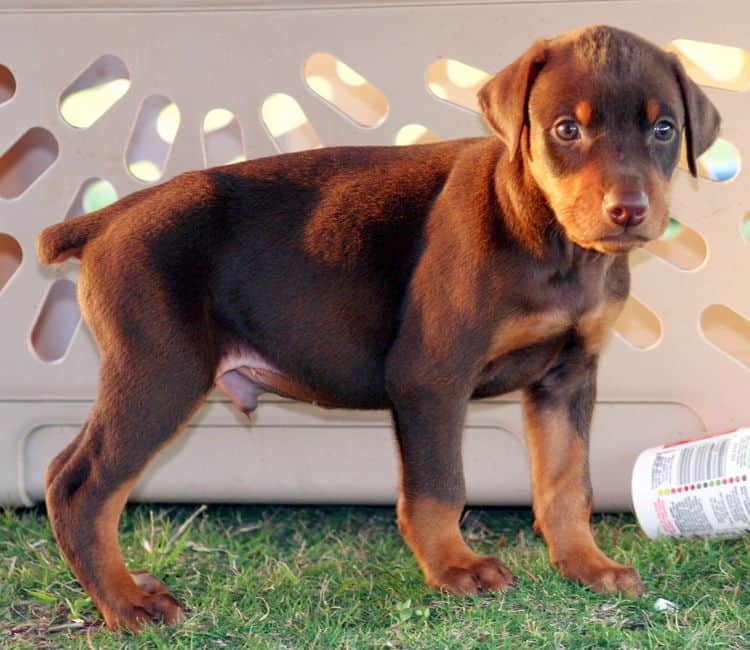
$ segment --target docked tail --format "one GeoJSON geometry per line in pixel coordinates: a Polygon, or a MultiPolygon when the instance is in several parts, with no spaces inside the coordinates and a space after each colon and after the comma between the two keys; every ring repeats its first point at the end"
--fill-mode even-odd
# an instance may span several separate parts
{"type": "Polygon", "coordinates": [[[71,257],[80,257],[83,248],[87,242],[98,234],[108,220],[105,215],[96,212],[69,221],[65,221],[51,226],[42,231],[37,241],[37,257],[41,263],[47,265],[62,262],[71,257]]]}
{"type": "Polygon", "coordinates": [[[96,211],[68,220],[53,225],[43,230],[37,241],[37,257],[42,264],[48,265],[62,262],[71,257],[80,257],[86,243],[98,236],[105,228],[112,218],[138,203],[153,193],[156,187],[151,187],[131,194],[108,206],[96,211]]]}

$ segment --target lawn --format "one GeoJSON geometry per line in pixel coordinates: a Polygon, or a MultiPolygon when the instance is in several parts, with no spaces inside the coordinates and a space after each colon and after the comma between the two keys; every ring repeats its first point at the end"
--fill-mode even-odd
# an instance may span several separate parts
{"type": "Polygon", "coordinates": [[[123,520],[121,542],[132,567],[146,569],[163,578],[192,609],[185,622],[172,628],[151,625],[141,636],[109,632],[59,555],[42,509],[0,511],[0,646],[16,648],[371,648],[655,648],[704,649],[750,648],[750,537],[729,541],[647,540],[630,516],[596,516],[595,533],[603,549],[617,560],[636,565],[644,576],[647,592],[639,601],[615,595],[600,595],[562,579],[549,564],[543,542],[533,533],[531,512],[517,509],[469,510],[463,522],[466,537],[478,551],[498,554],[518,577],[517,587],[506,593],[461,600],[426,589],[415,562],[398,535],[392,508],[185,507],[129,506],[123,520]],[[662,612],[653,606],[659,597],[675,604],[662,612]]]}

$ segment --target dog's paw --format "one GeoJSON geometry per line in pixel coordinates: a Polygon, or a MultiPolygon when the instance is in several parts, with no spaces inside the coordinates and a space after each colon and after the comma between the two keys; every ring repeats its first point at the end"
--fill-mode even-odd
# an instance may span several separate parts
{"type": "Polygon", "coordinates": [[[144,624],[153,623],[174,624],[184,619],[184,615],[187,610],[182,602],[175,597],[161,580],[144,571],[132,571],[130,574],[138,589],[134,597],[118,603],[113,608],[103,608],[107,624],[111,629],[121,628],[136,632],[140,632],[144,624]]]}
{"type": "Polygon", "coordinates": [[[640,575],[636,569],[622,565],[603,556],[593,561],[584,562],[579,558],[567,561],[560,561],[556,563],[562,575],[590,587],[593,591],[605,593],[612,592],[622,592],[634,597],[638,597],[644,594],[644,587],[640,575]]]}
{"type": "Polygon", "coordinates": [[[491,557],[474,556],[474,557],[459,564],[431,571],[427,582],[434,588],[461,597],[477,594],[488,591],[501,591],[515,584],[515,578],[508,568],[498,559],[491,557]]]}

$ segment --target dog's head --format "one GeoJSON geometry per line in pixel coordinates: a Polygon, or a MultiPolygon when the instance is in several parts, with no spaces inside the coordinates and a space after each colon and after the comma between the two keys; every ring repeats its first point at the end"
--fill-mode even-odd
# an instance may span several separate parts
{"type": "Polygon", "coordinates": [[[568,237],[577,244],[606,253],[622,253],[660,236],[668,223],[668,186],[679,157],[683,131],[689,170],[696,176],[696,159],[715,141],[720,123],[719,113],[698,86],[689,79],[677,58],[631,33],[600,26],[571,32],[548,41],[538,41],[523,56],[489,80],[479,92],[479,102],[486,119],[505,143],[509,157],[521,156],[568,237]]]}

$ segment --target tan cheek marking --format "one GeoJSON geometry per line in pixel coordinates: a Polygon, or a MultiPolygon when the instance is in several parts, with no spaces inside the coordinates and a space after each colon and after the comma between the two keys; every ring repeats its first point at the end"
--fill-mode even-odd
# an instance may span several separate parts
{"type": "Polygon", "coordinates": [[[487,357],[487,363],[507,353],[523,348],[550,338],[563,332],[571,326],[571,320],[567,313],[561,310],[555,311],[543,312],[524,317],[509,318],[502,322],[494,334],[490,346],[487,357]]]}
{"type": "Polygon", "coordinates": [[[603,224],[601,207],[604,195],[601,170],[598,162],[590,162],[574,174],[561,178],[545,178],[539,183],[543,190],[551,207],[568,235],[576,241],[587,241],[598,236],[602,232],[603,224]]]}
{"type": "Polygon", "coordinates": [[[574,114],[577,119],[581,125],[585,127],[589,125],[593,111],[592,107],[590,103],[586,101],[581,101],[576,104],[574,110],[574,114]]]}
{"type": "Polygon", "coordinates": [[[623,300],[615,302],[606,302],[602,303],[595,308],[585,313],[579,320],[576,327],[577,332],[583,341],[586,351],[592,354],[597,354],[610,333],[625,304],[623,300]]]}
{"type": "Polygon", "coordinates": [[[646,103],[646,116],[650,124],[654,124],[658,118],[661,112],[659,103],[652,99],[649,99],[646,103]]]}

